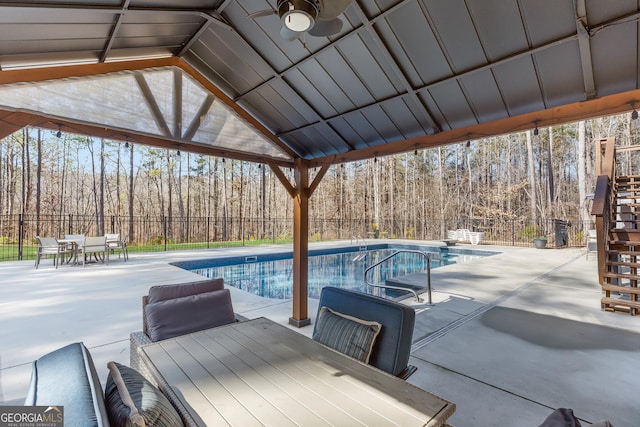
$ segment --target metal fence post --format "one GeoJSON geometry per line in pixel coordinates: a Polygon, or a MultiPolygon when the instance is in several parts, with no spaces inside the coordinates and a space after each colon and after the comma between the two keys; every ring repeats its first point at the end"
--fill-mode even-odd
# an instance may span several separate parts
{"type": "Polygon", "coordinates": [[[167,217],[163,215],[162,217],[163,227],[163,237],[164,251],[167,251],[167,217]]]}
{"type": "Polygon", "coordinates": [[[23,256],[23,250],[24,228],[24,223],[23,214],[21,213],[18,217],[19,221],[18,240],[18,260],[22,260],[23,256]]]}

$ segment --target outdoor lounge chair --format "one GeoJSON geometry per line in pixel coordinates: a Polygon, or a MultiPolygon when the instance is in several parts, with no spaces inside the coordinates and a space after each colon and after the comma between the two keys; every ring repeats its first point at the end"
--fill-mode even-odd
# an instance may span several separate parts
{"type": "MultiPolygon", "coordinates": [[[[364,293],[335,287],[323,287],[318,307],[318,315],[314,326],[313,339],[325,343],[318,335],[325,333],[319,330],[319,319],[325,307],[337,314],[351,316],[359,321],[372,322],[377,322],[382,325],[378,332],[372,347],[368,363],[378,368],[406,380],[417,368],[408,364],[412,344],[415,319],[415,312],[413,308],[390,300],[364,293]]],[[[328,341],[338,341],[329,337],[328,341]]]]}
{"type": "Polygon", "coordinates": [[[71,255],[72,251],[64,244],[59,243],[56,238],[48,238],[36,236],[38,246],[36,255],[35,266],[37,270],[42,257],[45,256],[52,255],[54,264],[56,269],[58,267],[60,259],[61,258],[68,254],[71,255]]]}

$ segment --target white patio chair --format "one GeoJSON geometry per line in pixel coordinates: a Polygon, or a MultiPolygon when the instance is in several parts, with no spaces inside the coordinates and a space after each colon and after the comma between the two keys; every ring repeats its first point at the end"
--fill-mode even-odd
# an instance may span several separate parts
{"type": "Polygon", "coordinates": [[[84,245],[85,235],[83,234],[65,234],[64,242],[68,245],[68,250],[74,252],[74,264],[77,264],[78,260],[77,258],[80,246],[84,245]]]}
{"type": "Polygon", "coordinates": [[[85,265],[88,257],[95,256],[97,260],[100,255],[103,255],[102,261],[108,264],[109,258],[109,249],[106,242],[106,236],[87,236],[84,240],[84,244],[78,247],[78,254],[82,255],[83,263],[83,268],[85,265]]]}
{"type": "Polygon", "coordinates": [[[469,240],[472,245],[477,245],[485,240],[485,233],[483,232],[469,232],[469,240]]]}
{"type": "Polygon", "coordinates": [[[54,264],[56,269],[58,268],[60,258],[67,254],[71,254],[73,251],[68,250],[67,246],[58,242],[56,238],[48,238],[36,236],[36,239],[38,243],[38,247],[36,255],[35,266],[37,270],[42,257],[52,255],[54,264]]]}
{"type": "Polygon", "coordinates": [[[458,229],[456,230],[457,234],[457,237],[459,241],[470,241],[470,233],[471,233],[469,229],[458,229]]]}
{"type": "Polygon", "coordinates": [[[106,239],[106,243],[108,248],[111,252],[120,251],[118,255],[120,259],[120,252],[123,255],[125,262],[128,260],[128,254],[126,242],[126,237],[121,239],[119,233],[115,233],[111,234],[105,234],[106,239]]]}

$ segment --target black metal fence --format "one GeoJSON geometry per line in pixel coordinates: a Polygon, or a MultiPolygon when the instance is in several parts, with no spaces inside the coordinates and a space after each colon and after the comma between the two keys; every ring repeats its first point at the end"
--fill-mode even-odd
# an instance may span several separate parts
{"type": "MultiPolygon", "coordinates": [[[[0,261],[35,259],[36,235],[61,238],[66,234],[100,235],[106,233],[119,233],[127,241],[129,252],[146,252],[254,245],[265,243],[287,243],[292,241],[292,218],[268,218],[162,217],[134,217],[132,222],[128,217],[106,217],[102,228],[95,216],[79,215],[41,215],[39,219],[34,215],[21,214],[0,216],[0,261]]],[[[547,247],[584,246],[588,229],[593,225],[573,219],[555,219],[533,222],[529,221],[469,218],[447,220],[383,221],[375,225],[365,220],[333,220],[311,219],[309,226],[309,240],[314,241],[384,238],[396,239],[437,240],[446,239],[449,230],[465,229],[484,233],[483,244],[527,247],[533,245],[533,237],[547,237],[547,247]]]]}

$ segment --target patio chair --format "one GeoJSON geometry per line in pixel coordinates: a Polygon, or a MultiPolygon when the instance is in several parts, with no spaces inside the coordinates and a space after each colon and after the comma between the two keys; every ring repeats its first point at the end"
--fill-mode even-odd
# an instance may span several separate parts
{"type": "Polygon", "coordinates": [[[106,243],[109,250],[113,253],[116,251],[119,251],[118,255],[120,259],[120,254],[122,254],[125,261],[125,263],[128,259],[128,254],[126,242],[126,238],[120,239],[120,233],[116,233],[112,234],[105,234],[106,239],[106,243]]]}
{"type": "Polygon", "coordinates": [[[78,260],[78,252],[80,247],[84,244],[85,236],[84,234],[65,234],[64,240],[68,247],[68,251],[73,251],[74,260],[74,264],[77,264],[78,260]]]}
{"type": "Polygon", "coordinates": [[[468,232],[468,234],[469,240],[472,245],[477,245],[485,240],[485,233],[483,232],[468,232]]]}
{"type": "Polygon", "coordinates": [[[415,319],[415,312],[413,308],[394,301],[356,291],[333,287],[324,287],[321,292],[315,324],[312,338],[338,351],[354,357],[342,344],[363,347],[364,340],[354,336],[361,333],[363,324],[369,326],[373,323],[381,325],[373,341],[369,356],[360,360],[398,377],[406,380],[417,368],[408,364],[411,349],[415,319]],[[328,308],[332,313],[329,322],[321,321],[320,316],[326,316],[328,308]],[[348,330],[354,331],[354,335],[346,338],[342,331],[348,330]],[[350,320],[360,325],[349,324],[350,320]],[[344,319],[338,319],[334,315],[340,316],[344,319]],[[336,337],[335,332],[342,334],[336,337]],[[340,343],[334,347],[332,343],[340,343]]]}
{"type": "Polygon", "coordinates": [[[38,247],[36,255],[35,266],[37,270],[42,257],[45,256],[52,255],[54,264],[57,270],[59,263],[59,259],[63,257],[68,254],[74,253],[64,244],[59,243],[56,238],[48,238],[36,236],[36,239],[38,243],[38,247]]]}
{"type": "Polygon", "coordinates": [[[83,244],[84,244],[85,236],[84,234],[65,234],[65,240],[74,240],[79,246],[83,244]]]}
{"type": "Polygon", "coordinates": [[[78,247],[78,254],[82,255],[83,263],[83,267],[86,265],[87,257],[95,256],[97,260],[99,256],[102,255],[102,261],[108,264],[109,258],[109,250],[107,245],[105,236],[88,236],[84,238],[84,243],[78,247]]]}
{"type": "Polygon", "coordinates": [[[140,372],[150,381],[155,382],[154,378],[140,356],[138,351],[141,346],[155,341],[154,337],[162,339],[175,334],[186,334],[202,329],[239,321],[245,321],[247,318],[234,312],[229,290],[224,288],[224,278],[217,278],[194,282],[151,286],[147,294],[142,297],[142,331],[132,332],[130,336],[130,366],[140,372]],[[193,317],[198,313],[197,307],[203,305],[207,306],[208,317],[205,319],[193,317]]]}

